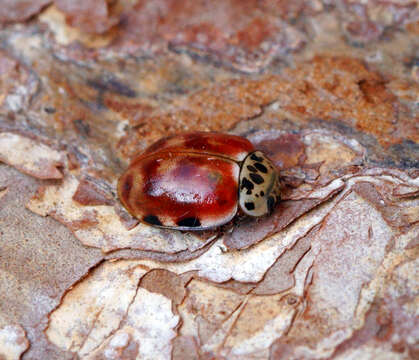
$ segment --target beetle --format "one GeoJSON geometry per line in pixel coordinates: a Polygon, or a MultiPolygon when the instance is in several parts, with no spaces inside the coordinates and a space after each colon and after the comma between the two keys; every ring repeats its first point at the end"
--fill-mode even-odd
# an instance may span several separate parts
{"type": "Polygon", "coordinates": [[[250,141],[238,136],[213,132],[191,132],[164,138],[151,145],[141,154],[133,159],[127,170],[123,173],[118,182],[118,197],[129,213],[144,223],[154,226],[180,230],[203,230],[215,228],[230,222],[237,213],[253,217],[259,217],[270,214],[280,200],[279,173],[270,159],[261,151],[256,150],[250,141]]]}

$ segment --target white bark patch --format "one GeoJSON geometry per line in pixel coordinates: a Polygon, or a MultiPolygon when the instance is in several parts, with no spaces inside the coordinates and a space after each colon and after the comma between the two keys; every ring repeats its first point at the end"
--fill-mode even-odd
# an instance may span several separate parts
{"type": "Polygon", "coordinates": [[[172,301],[160,294],[150,292],[142,288],[138,288],[139,279],[149,270],[137,261],[122,260],[107,262],[95,269],[86,278],[69,290],[56,310],[51,313],[46,335],[52,343],[64,350],[73,352],[83,359],[95,359],[99,358],[112,359],[170,359],[171,349],[171,341],[176,335],[175,329],[179,321],[179,317],[172,312],[172,301]]]}
{"type": "Polygon", "coordinates": [[[115,262],[108,262],[96,269],[67,293],[56,310],[51,313],[46,335],[51,342],[62,349],[76,353],[80,356],[85,356],[98,347],[119,327],[126,313],[136,294],[139,280],[147,270],[140,266],[134,261],[119,261],[115,262]]]}
{"type": "Polygon", "coordinates": [[[170,360],[172,348],[171,342],[176,335],[175,329],[179,322],[179,316],[173,314],[171,300],[160,294],[150,292],[143,288],[139,288],[135,299],[130,307],[124,322],[120,329],[103,343],[100,347],[85,358],[93,360],[98,358],[113,359],[125,359],[158,360],[170,360]]]}
{"type": "MultiPolygon", "coordinates": [[[[179,313],[182,319],[182,325],[179,332],[184,336],[194,337],[197,344],[201,347],[203,352],[211,353],[227,359],[251,359],[257,354],[262,359],[268,358],[270,346],[289,329],[300,303],[298,296],[303,294],[294,294],[287,296],[280,294],[268,296],[242,295],[236,293],[232,290],[220,288],[211,283],[194,280],[187,285],[188,296],[178,308],[179,313]]],[[[307,268],[308,262],[301,267],[307,268]]]]}
{"type": "MultiPolygon", "coordinates": [[[[367,294],[363,290],[380,274],[380,267],[386,255],[386,248],[394,235],[394,231],[384,220],[380,213],[366,201],[353,192],[341,200],[323,223],[316,240],[312,244],[312,250],[316,255],[314,263],[314,279],[309,291],[309,296],[315,306],[311,310],[312,317],[319,313],[327,323],[328,329],[323,336],[319,338],[315,348],[300,346],[296,349],[298,356],[316,358],[321,356],[326,357],[331,355],[336,347],[351,336],[361,320],[360,316],[370,308],[371,302],[361,302],[366,308],[361,312],[360,307],[360,299],[367,294]]],[[[368,288],[368,298],[372,300],[380,289],[380,283],[368,288]]]]}
{"type": "Polygon", "coordinates": [[[5,132],[0,134],[0,161],[4,162],[27,174],[40,179],[61,179],[63,176],[59,168],[63,166],[63,154],[41,143],[20,135],[12,133],[5,132]]]}
{"type": "MultiPolygon", "coordinates": [[[[361,200],[356,194],[352,193],[337,205],[324,224],[318,237],[324,239],[312,245],[320,252],[316,259],[317,266],[316,271],[317,280],[312,294],[318,296],[326,314],[330,311],[338,311],[339,323],[350,321],[353,317],[358,297],[363,285],[372,280],[374,273],[382,261],[385,254],[385,248],[393,236],[392,230],[383,219],[380,213],[365,201],[361,200]]],[[[330,313],[330,319],[335,318],[337,314],[330,313]]]]}
{"type": "Polygon", "coordinates": [[[8,325],[0,329],[0,359],[9,360],[20,360],[21,356],[29,347],[29,341],[27,340],[25,332],[21,326],[17,325],[8,325]]]}
{"type": "Polygon", "coordinates": [[[302,186],[302,190],[297,189],[293,195],[293,200],[308,199],[323,199],[327,198],[335,191],[345,184],[344,183],[343,179],[339,178],[332,181],[324,187],[316,188],[312,189],[311,186],[302,186]]]}
{"type": "MultiPolygon", "coordinates": [[[[261,326],[253,332],[247,334],[246,328],[246,307],[244,310],[244,318],[242,322],[237,321],[236,325],[237,329],[232,330],[232,335],[227,340],[224,346],[225,348],[223,352],[227,356],[239,358],[249,356],[254,353],[265,354],[267,359],[269,356],[269,349],[273,342],[282,336],[289,328],[293,319],[296,309],[291,306],[287,305],[286,301],[282,301],[281,307],[276,305],[279,301],[279,296],[272,296],[268,298],[264,297],[254,297],[250,299],[248,305],[257,307],[262,306],[269,310],[270,314],[268,316],[263,310],[260,314],[263,319],[261,326]],[[248,336],[243,338],[242,334],[246,334],[248,336]]],[[[254,309],[249,309],[250,315],[248,319],[251,320],[256,313],[254,309]]]]}
{"type": "Polygon", "coordinates": [[[275,340],[283,336],[290,327],[295,315],[299,310],[299,306],[302,302],[306,284],[306,280],[314,259],[312,252],[308,252],[301,260],[298,264],[295,270],[295,285],[288,293],[288,297],[283,293],[270,296],[251,296],[248,300],[231,330],[229,335],[223,345],[223,349],[221,353],[228,358],[234,359],[252,359],[256,354],[261,356],[261,359],[268,358],[270,347],[275,340]]]}

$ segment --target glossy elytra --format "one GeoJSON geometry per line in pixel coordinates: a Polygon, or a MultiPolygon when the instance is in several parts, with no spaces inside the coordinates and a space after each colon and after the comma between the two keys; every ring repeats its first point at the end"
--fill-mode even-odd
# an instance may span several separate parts
{"type": "Polygon", "coordinates": [[[118,194],[122,203],[131,214],[143,222],[155,226],[184,230],[202,230],[216,227],[227,223],[239,212],[254,217],[260,217],[271,213],[280,199],[279,177],[276,169],[272,163],[261,151],[257,151],[249,141],[238,136],[209,132],[193,132],[161,139],[146,149],[144,153],[134,159],[120,178],[118,184],[118,194]]]}

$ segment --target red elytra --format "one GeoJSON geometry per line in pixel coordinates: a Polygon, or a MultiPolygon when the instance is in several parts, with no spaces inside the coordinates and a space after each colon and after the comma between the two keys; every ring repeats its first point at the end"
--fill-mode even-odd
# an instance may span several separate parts
{"type": "Polygon", "coordinates": [[[118,184],[118,194],[122,203],[131,214],[143,222],[155,226],[185,230],[201,230],[217,227],[230,221],[236,214],[239,207],[246,214],[252,216],[261,216],[270,212],[279,200],[279,184],[277,171],[263,153],[256,151],[248,140],[237,136],[211,132],[193,132],[162,139],[153,144],[131,162],[130,166],[120,178],[118,184]]]}
{"type": "Polygon", "coordinates": [[[156,152],[169,151],[176,153],[181,152],[205,154],[210,154],[228,158],[234,161],[242,161],[248,153],[254,150],[254,147],[251,142],[244,138],[237,136],[214,132],[195,132],[171,136],[162,139],[156,142],[147,148],[140,157],[156,152]]]}

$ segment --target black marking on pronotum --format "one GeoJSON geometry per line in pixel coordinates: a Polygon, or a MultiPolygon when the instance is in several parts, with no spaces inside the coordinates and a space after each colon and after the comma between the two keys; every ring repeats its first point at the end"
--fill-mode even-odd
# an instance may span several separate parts
{"type": "Polygon", "coordinates": [[[177,224],[178,226],[187,227],[200,227],[201,225],[200,220],[196,217],[187,217],[189,218],[185,218],[178,221],[177,224]]]}
{"type": "Polygon", "coordinates": [[[255,206],[253,202],[245,202],[245,204],[244,204],[246,208],[246,209],[250,211],[255,209],[255,206]]]}
{"type": "Polygon", "coordinates": [[[263,158],[262,157],[258,157],[254,152],[250,157],[252,160],[260,162],[263,162],[263,158]]]}
{"type": "Polygon", "coordinates": [[[268,169],[261,163],[258,162],[254,163],[254,165],[260,172],[261,170],[261,172],[266,174],[268,171],[268,169]]]}
{"type": "Polygon", "coordinates": [[[252,181],[253,181],[257,184],[262,184],[264,181],[263,177],[259,175],[254,173],[250,173],[249,175],[252,181]]]}
{"type": "Polygon", "coordinates": [[[149,224],[154,225],[161,226],[163,225],[157,216],[153,215],[147,215],[143,217],[143,221],[149,224]]]}
{"type": "Polygon", "coordinates": [[[256,168],[250,165],[248,165],[247,168],[249,171],[256,173],[258,172],[256,168]]]}
{"type": "Polygon", "coordinates": [[[254,184],[248,180],[248,179],[244,177],[241,184],[241,189],[246,188],[247,190],[247,194],[249,195],[251,194],[253,189],[254,189],[254,184]]]}
{"type": "Polygon", "coordinates": [[[269,196],[267,200],[267,205],[269,214],[273,212],[275,205],[275,198],[273,196],[269,196]]]}

